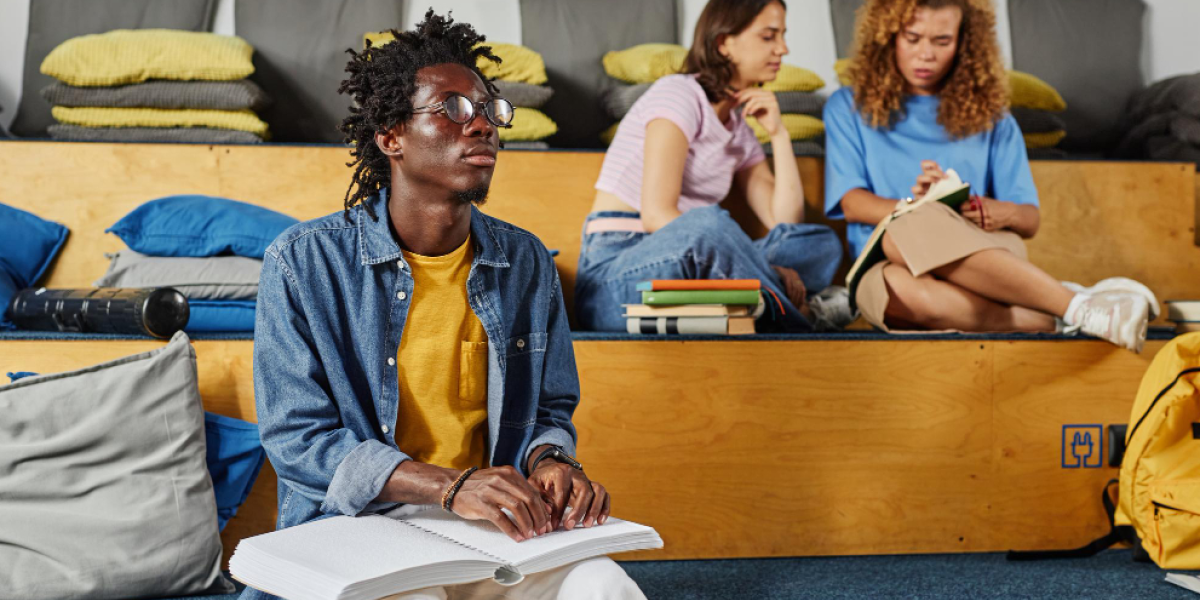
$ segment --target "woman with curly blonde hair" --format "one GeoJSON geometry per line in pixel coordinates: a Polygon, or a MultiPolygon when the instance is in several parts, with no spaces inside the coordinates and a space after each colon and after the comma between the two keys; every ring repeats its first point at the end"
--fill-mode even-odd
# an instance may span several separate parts
{"type": "Polygon", "coordinates": [[[1151,313],[1158,310],[1157,300],[1145,286],[1125,278],[1109,278],[1090,288],[1058,281],[1028,261],[1023,241],[1036,235],[1040,221],[1038,199],[1020,130],[1007,110],[1008,90],[995,33],[995,15],[991,0],[871,0],[859,11],[851,70],[852,84],[834,93],[826,106],[826,214],[833,218],[845,218],[852,253],[859,255],[875,226],[898,207],[896,203],[920,197],[952,169],[971,185],[972,198],[957,211],[935,201],[893,220],[883,237],[885,260],[868,269],[855,291],[855,301],[865,318],[876,327],[924,330],[1059,332],[1082,331],[1139,352],[1151,313]]]}

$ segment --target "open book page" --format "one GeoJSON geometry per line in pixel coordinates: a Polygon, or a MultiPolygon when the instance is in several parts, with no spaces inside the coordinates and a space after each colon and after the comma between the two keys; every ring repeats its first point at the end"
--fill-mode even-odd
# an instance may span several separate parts
{"type": "Polygon", "coordinates": [[[518,543],[512,540],[492,524],[484,521],[468,521],[440,510],[430,509],[403,519],[419,528],[451,538],[468,546],[481,549],[511,565],[525,575],[568,564],[590,557],[632,550],[658,548],[662,547],[662,540],[652,528],[611,517],[604,524],[586,528],[576,528],[570,531],[560,530],[518,543]]]}
{"type": "Polygon", "coordinates": [[[910,212],[924,205],[950,196],[969,186],[963,183],[954,169],[949,169],[945,171],[945,177],[931,186],[921,198],[909,203],[901,202],[893,213],[894,217],[910,212]]]}
{"type": "Polygon", "coordinates": [[[493,559],[468,548],[382,515],[356,517],[338,516],[245,539],[240,542],[230,562],[232,575],[247,585],[296,600],[345,597],[342,591],[370,583],[381,578],[389,580],[381,595],[432,586],[480,580],[491,576],[499,565],[493,559]],[[396,585],[398,579],[411,583],[396,585]]]}

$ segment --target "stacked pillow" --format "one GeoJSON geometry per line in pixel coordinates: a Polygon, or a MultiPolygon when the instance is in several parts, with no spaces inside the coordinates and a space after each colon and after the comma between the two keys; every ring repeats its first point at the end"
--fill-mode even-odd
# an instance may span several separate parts
{"type": "MultiPolygon", "coordinates": [[[[646,90],[661,77],[681,72],[688,51],[685,47],[673,44],[642,44],[625,50],[609,52],[602,58],[605,71],[613,80],[602,96],[606,110],[617,121],[623,118],[646,90]]],[[[825,99],[814,92],[824,86],[824,82],[812,71],[784,64],[774,81],[766,83],[763,87],[775,93],[783,116],[783,123],[793,143],[794,152],[798,155],[823,155],[822,137],[825,129],[820,117],[825,99]]],[[[769,137],[755,119],[746,119],[766,151],[770,151],[769,137]]],[[[606,143],[611,143],[619,124],[615,124],[600,135],[606,143]]]]}
{"type": "Polygon", "coordinates": [[[49,127],[50,136],[59,140],[132,142],[260,143],[268,137],[267,125],[255,114],[270,102],[262,90],[245,78],[254,71],[251,59],[253,48],[240,38],[206,33],[160,29],[120,30],[72,38],[57,47],[42,61],[41,72],[58,80],[41,91],[42,96],[53,106],[52,114],[59,123],[49,127]]]}
{"type": "Polygon", "coordinates": [[[105,231],[119,236],[129,248],[113,254],[108,271],[94,284],[99,287],[147,288],[173,287],[189,299],[190,317],[185,332],[245,332],[253,330],[259,276],[266,247],[287,228],[299,222],[294,218],[257,206],[222,198],[194,195],[164,197],[144,203],[105,231]]]}
{"type": "Polygon", "coordinates": [[[42,277],[47,274],[68,236],[68,229],[62,224],[45,220],[31,213],[4,204],[0,204],[0,256],[0,330],[16,328],[8,318],[7,313],[10,302],[19,290],[35,286],[42,277]]]}
{"type": "MultiPolygon", "coordinates": [[[[478,62],[479,70],[498,88],[499,94],[515,107],[512,128],[499,129],[499,138],[507,149],[546,149],[550,146],[544,141],[558,131],[558,125],[539,109],[553,96],[553,89],[545,85],[548,81],[544,60],[540,54],[527,47],[512,44],[488,42],[480,45],[489,46],[493,54],[503,60],[500,64],[481,58],[478,62]]],[[[392,32],[366,33],[364,40],[374,46],[386,44],[394,39],[392,32]]]]}
{"type": "MultiPolygon", "coordinates": [[[[1060,94],[1051,86],[1042,80],[1030,74],[1018,71],[1009,71],[1009,84],[1011,93],[1010,104],[1011,112],[1023,134],[1027,149],[1034,151],[1038,154],[1052,154],[1059,151],[1053,149],[1066,137],[1065,122],[1055,113],[1062,113],[1066,108],[1066,103],[1060,94]]],[[[852,59],[841,59],[835,62],[835,70],[842,86],[852,86],[852,59]]]]}
{"type": "Polygon", "coordinates": [[[1162,160],[1175,160],[1200,163],[1200,73],[1162,80],[1137,93],[1131,98],[1126,126],[1127,131],[1117,151],[1117,155],[1124,158],[1148,158],[1162,160]]]}

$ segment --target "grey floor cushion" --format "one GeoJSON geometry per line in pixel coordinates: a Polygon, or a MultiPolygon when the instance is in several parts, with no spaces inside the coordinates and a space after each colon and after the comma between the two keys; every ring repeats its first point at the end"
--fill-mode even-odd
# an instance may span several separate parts
{"type": "Polygon", "coordinates": [[[542,107],[553,95],[553,89],[544,85],[535,85],[519,82],[513,82],[496,80],[492,83],[497,86],[500,95],[506,99],[515,107],[536,108],[542,107]]]}
{"type": "Polygon", "coordinates": [[[155,81],[115,87],[79,87],[56,82],[40,91],[42,96],[50,105],[74,107],[142,107],[171,109],[260,110],[270,103],[268,96],[256,84],[248,80],[232,81],[155,81]]]}
{"type": "Polygon", "coordinates": [[[1141,67],[1145,2],[1138,0],[1008,0],[1013,52],[1013,68],[1038,76],[1059,91],[1067,103],[1067,109],[1062,115],[1068,135],[1059,146],[1068,151],[1101,152],[1112,150],[1122,134],[1121,122],[1128,102],[1144,85],[1141,67]]]}
{"type": "Polygon", "coordinates": [[[269,125],[273,141],[343,143],[343,135],[336,129],[349,114],[350,98],[336,91],[347,75],[344,70],[350,58],[346,49],[362,50],[364,33],[402,28],[403,3],[397,0],[238,0],[235,5],[236,33],[255,47],[254,62],[256,70],[251,79],[260,85],[276,102],[261,115],[269,125]]]}
{"type": "Polygon", "coordinates": [[[205,461],[204,415],[197,385],[196,356],[187,336],[180,331],[165,347],[75,371],[23,379],[0,389],[0,496],[0,598],[31,600],[85,599],[96,600],[233,592],[234,587],[219,571],[222,549],[218,533],[215,498],[205,461]]]}
{"type": "Polygon", "coordinates": [[[1011,113],[1023,133],[1046,133],[1065,130],[1066,126],[1062,118],[1053,112],[1017,107],[1013,107],[1011,113]]]}
{"type": "Polygon", "coordinates": [[[1128,111],[1130,120],[1140,122],[1152,115],[1178,111],[1195,118],[1200,118],[1200,72],[1195,74],[1178,76],[1159,81],[1136,93],[1130,101],[1128,111]]]}
{"type": "Polygon", "coordinates": [[[261,137],[246,131],[198,127],[190,128],[148,128],[134,127],[122,128],[88,127],[60,124],[55,124],[48,127],[49,136],[53,139],[64,141],[117,142],[131,143],[150,142],[229,144],[259,144],[263,142],[261,137]]]}
{"type": "Polygon", "coordinates": [[[51,106],[38,93],[55,80],[40,73],[40,65],[51,50],[70,38],[120,29],[166,28],[193,31],[209,31],[218,0],[37,0],[30,2],[28,32],[22,84],[22,95],[12,129],[13,134],[25,137],[45,137],[49,126],[54,123],[50,110],[51,106]]]}
{"type": "Polygon", "coordinates": [[[602,94],[611,79],[605,74],[601,61],[606,52],[625,49],[643,43],[677,43],[676,10],[675,0],[521,0],[522,43],[541,54],[546,65],[549,84],[556,93],[541,109],[560,126],[558,133],[547,140],[551,146],[573,148],[603,148],[599,134],[612,124],[612,118],[606,114],[602,94]]]}
{"type": "Polygon", "coordinates": [[[1179,114],[1171,120],[1170,129],[1172,134],[1180,141],[1190,145],[1200,147],[1200,119],[1183,114],[1179,114]]]}
{"type": "Polygon", "coordinates": [[[149,256],[127,249],[113,254],[108,270],[94,285],[98,287],[118,287],[141,288],[173,287],[190,299],[252,300],[257,297],[258,285],[263,260],[237,256],[221,256],[201,258],[149,256]]]}

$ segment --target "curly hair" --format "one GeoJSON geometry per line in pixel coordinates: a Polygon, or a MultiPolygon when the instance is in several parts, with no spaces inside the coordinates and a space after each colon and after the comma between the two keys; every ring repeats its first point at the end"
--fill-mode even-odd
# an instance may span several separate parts
{"type": "MultiPolygon", "coordinates": [[[[351,208],[390,184],[390,162],[375,144],[375,134],[409,121],[414,109],[412,99],[416,91],[416,73],[424,67],[450,63],[463,65],[475,72],[484,83],[489,93],[498,94],[496,87],[478,68],[477,60],[482,57],[498,63],[502,60],[493,54],[490,47],[479,45],[487,39],[467,23],[455,23],[451,17],[437,16],[431,8],[422,22],[411,32],[390,31],[395,40],[374,47],[369,39],[362,53],[347,49],[352,58],[346,67],[349,77],[341,83],[338,92],[350,95],[354,104],[339,128],[345,135],[345,142],[351,145],[352,160],[347,166],[355,167],[353,177],[344,199],[344,216],[348,222],[351,208]]],[[[364,202],[364,207],[372,219],[378,219],[372,207],[364,202]]]]}
{"type": "Polygon", "coordinates": [[[850,72],[855,100],[866,122],[874,128],[890,128],[903,111],[906,82],[896,63],[896,40],[903,27],[911,21],[919,8],[960,7],[963,15],[954,62],[938,95],[940,99],[938,121],[953,138],[963,138],[989,130],[1004,116],[1009,100],[1009,91],[995,31],[995,11],[991,0],[871,0],[859,10],[855,33],[853,59],[850,72]]]}

